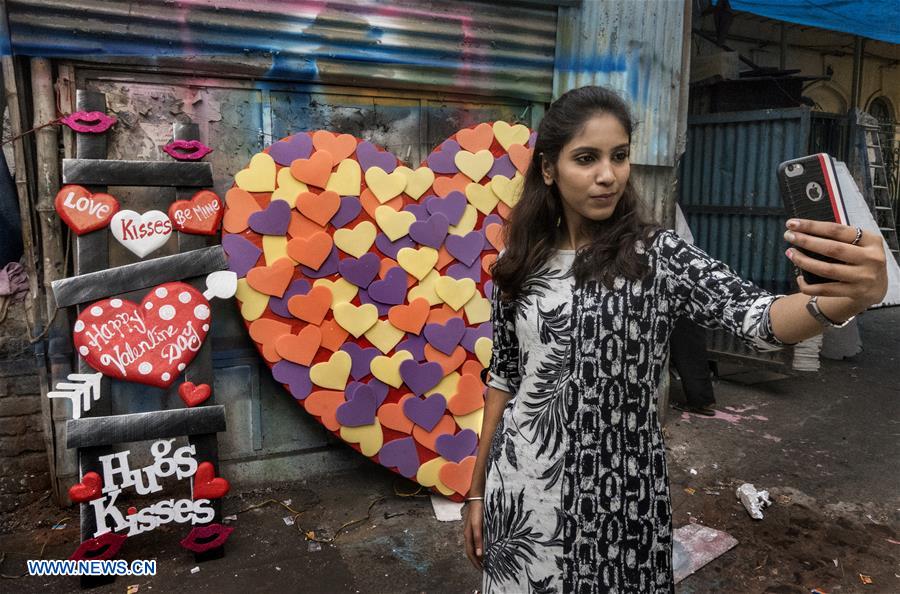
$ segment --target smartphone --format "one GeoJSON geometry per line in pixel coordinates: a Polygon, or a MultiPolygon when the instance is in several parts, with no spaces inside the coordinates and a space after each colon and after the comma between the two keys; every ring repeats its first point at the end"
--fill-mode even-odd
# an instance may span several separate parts
{"type": "MultiPolygon", "coordinates": [[[[834,170],[833,158],[824,152],[787,161],[780,164],[777,171],[781,195],[789,217],[831,222],[848,225],[848,218],[841,191],[834,170]]],[[[816,284],[834,282],[834,279],[825,278],[801,269],[804,280],[809,284],[816,284]]],[[[841,263],[840,261],[799,247],[794,247],[807,256],[831,263],[841,263]]]]}

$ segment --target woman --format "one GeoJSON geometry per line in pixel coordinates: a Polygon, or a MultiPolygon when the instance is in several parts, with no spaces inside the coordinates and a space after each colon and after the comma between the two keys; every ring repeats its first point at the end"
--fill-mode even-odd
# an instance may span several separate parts
{"type": "Polygon", "coordinates": [[[882,238],[847,226],[804,220],[788,220],[785,238],[794,245],[837,258],[846,264],[825,264],[789,248],[786,254],[796,266],[839,281],[810,287],[798,276],[801,294],[776,297],[737,277],[726,265],[641,217],[639,200],[630,178],[629,148],[634,127],[627,107],[617,95],[597,86],[570,90],[551,105],[541,123],[522,195],[506,228],[506,249],[494,266],[493,351],[481,442],[466,508],[465,537],[467,556],[484,574],[484,592],[566,592],[589,593],[673,592],[671,510],[665,454],[657,415],[655,395],[673,321],[683,315],[706,327],[724,327],[758,349],[775,349],[821,333],[823,321],[843,322],[882,299],[887,286],[882,238]],[[817,318],[806,309],[811,295],[818,300],[817,318]]]}

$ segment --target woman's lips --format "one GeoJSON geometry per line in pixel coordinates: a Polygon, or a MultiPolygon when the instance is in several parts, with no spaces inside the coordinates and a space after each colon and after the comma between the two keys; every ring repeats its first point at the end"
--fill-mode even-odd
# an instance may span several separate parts
{"type": "Polygon", "coordinates": [[[85,133],[100,133],[104,132],[117,122],[116,118],[97,111],[91,112],[77,112],[64,117],[60,121],[76,132],[85,133]]]}
{"type": "Polygon", "coordinates": [[[84,541],[69,558],[69,560],[108,560],[115,556],[121,548],[128,536],[117,534],[112,532],[108,532],[97,537],[84,541]]]}
{"type": "Polygon", "coordinates": [[[163,147],[163,151],[172,157],[177,160],[199,160],[214,150],[197,140],[176,140],[163,147]]]}
{"type": "Polygon", "coordinates": [[[196,553],[201,553],[206,551],[223,545],[234,529],[230,527],[217,523],[194,527],[191,531],[180,543],[183,547],[196,553]]]}

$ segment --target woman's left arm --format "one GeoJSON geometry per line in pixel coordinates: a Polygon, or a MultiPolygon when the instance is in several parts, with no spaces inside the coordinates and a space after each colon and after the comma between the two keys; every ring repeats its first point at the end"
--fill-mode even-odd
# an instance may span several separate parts
{"type": "Polygon", "coordinates": [[[887,291],[886,257],[881,236],[871,232],[863,232],[860,240],[856,245],[852,243],[857,235],[857,227],[803,219],[790,219],[786,224],[785,239],[795,246],[836,259],[843,263],[829,263],[808,256],[790,247],[785,254],[798,268],[836,281],[809,286],[800,275],[797,280],[801,293],[780,297],[772,303],[769,313],[773,334],[784,343],[795,343],[821,333],[823,327],[806,308],[811,296],[816,296],[821,313],[834,323],[840,323],[880,302],[887,291]]]}

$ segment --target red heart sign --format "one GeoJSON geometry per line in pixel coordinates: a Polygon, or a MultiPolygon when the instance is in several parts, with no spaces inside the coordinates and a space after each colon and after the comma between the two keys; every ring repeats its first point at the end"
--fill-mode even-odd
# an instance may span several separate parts
{"type": "Polygon", "coordinates": [[[196,385],[191,382],[184,382],[178,389],[179,395],[183,402],[189,407],[193,407],[200,404],[210,397],[211,393],[211,387],[207,384],[196,385]]]}
{"type": "Polygon", "coordinates": [[[84,474],[81,482],[74,485],[69,489],[69,498],[76,503],[83,503],[100,497],[102,486],[102,480],[99,474],[92,471],[84,474]]]}
{"type": "Polygon", "coordinates": [[[214,192],[207,190],[200,190],[189,200],[182,200],[172,203],[168,211],[168,215],[177,230],[187,233],[206,235],[215,235],[224,214],[224,210],[221,199],[214,192]]]}
{"type": "Polygon", "coordinates": [[[74,325],[73,342],[79,353],[91,367],[111,377],[159,387],[168,387],[191,361],[199,350],[209,329],[210,308],[207,299],[192,286],[178,281],[161,285],[151,290],[139,304],[117,298],[99,301],[84,309],[74,325]]]}
{"type": "Polygon", "coordinates": [[[75,185],[68,185],[61,188],[55,199],[55,208],[61,219],[79,236],[106,227],[112,217],[120,208],[119,204],[115,197],[104,193],[93,194],[83,187],[75,185]]]}
{"type": "Polygon", "coordinates": [[[213,464],[209,462],[201,462],[198,466],[194,478],[193,500],[222,498],[229,491],[230,485],[226,479],[219,477],[215,477],[215,472],[213,464]]]}

